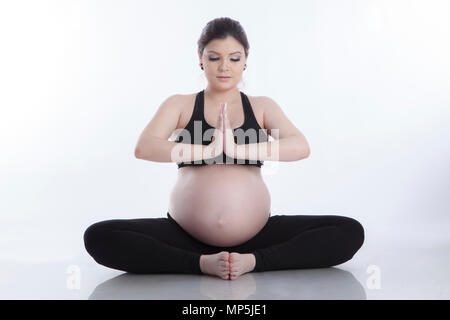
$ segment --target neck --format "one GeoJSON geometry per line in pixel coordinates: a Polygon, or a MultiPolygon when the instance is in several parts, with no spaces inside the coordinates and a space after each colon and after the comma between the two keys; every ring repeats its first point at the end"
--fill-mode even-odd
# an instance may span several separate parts
{"type": "Polygon", "coordinates": [[[208,86],[204,91],[204,95],[210,100],[221,102],[221,103],[226,102],[229,104],[240,100],[240,92],[238,88],[236,87],[229,89],[223,89],[223,90],[215,88],[208,86]]]}

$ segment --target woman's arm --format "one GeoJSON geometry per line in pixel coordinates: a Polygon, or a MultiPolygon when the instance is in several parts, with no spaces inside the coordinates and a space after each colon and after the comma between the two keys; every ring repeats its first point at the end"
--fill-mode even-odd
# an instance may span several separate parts
{"type": "Polygon", "coordinates": [[[309,145],[304,136],[291,122],[276,102],[269,98],[264,96],[259,98],[258,105],[263,108],[263,121],[264,129],[267,129],[267,133],[274,138],[274,141],[270,141],[236,146],[237,159],[244,159],[266,161],[294,161],[306,158],[310,155],[310,150],[309,145]]]}
{"type": "Polygon", "coordinates": [[[183,95],[177,94],[169,97],[163,102],[151,120],[144,129],[139,138],[135,150],[135,158],[158,162],[179,162],[194,161],[204,159],[205,145],[179,143],[168,140],[177,127],[183,104],[187,100],[183,95]]]}

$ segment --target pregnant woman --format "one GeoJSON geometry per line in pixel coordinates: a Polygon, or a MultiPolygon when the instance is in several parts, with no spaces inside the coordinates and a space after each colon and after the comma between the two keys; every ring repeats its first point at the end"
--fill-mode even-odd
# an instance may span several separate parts
{"type": "Polygon", "coordinates": [[[164,101],[141,135],[136,147],[135,156],[139,159],[158,162],[177,162],[178,178],[170,196],[167,218],[115,219],[94,223],[84,232],[84,242],[86,249],[96,262],[107,267],[134,273],[183,273],[206,274],[232,280],[245,273],[271,270],[330,267],[350,260],[364,243],[364,229],[358,221],[349,217],[334,215],[272,215],[270,207],[270,195],[260,172],[264,161],[297,161],[309,156],[309,146],[304,136],[289,120],[276,103],[266,96],[251,97],[238,90],[237,86],[246,67],[249,46],[246,35],[239,22],[228,18],[217,18],[207,23],[198,42],[198,53],[201,67],[208,81],[207,88],[193,94],[171,96],[164,101]],[[268,136],[275,139],[269,142],[268,136]]]}

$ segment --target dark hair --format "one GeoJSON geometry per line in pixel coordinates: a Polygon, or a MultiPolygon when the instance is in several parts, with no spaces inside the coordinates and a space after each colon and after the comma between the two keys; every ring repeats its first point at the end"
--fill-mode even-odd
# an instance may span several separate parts
{"type": "Polygon", "coordinates": [[[200,38],[197,42],[200,55],[203,55],[203,51],[206,45],[211,41],[218,38],[220,39],[224,39],[228,36],[232,36],[243,45],[246,58],[248,54],[249,45],[246,34],[240,23],[237,21],[227,17],[222,17],[209,21],[202,31],[200,38]]]}

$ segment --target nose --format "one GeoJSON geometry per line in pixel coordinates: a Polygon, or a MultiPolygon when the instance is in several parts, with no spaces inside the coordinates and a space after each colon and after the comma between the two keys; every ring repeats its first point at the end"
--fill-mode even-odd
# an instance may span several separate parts
{"type": "Polygon", "coordinates": [[[227,61],[226,62],[224,58],[224,61],[222,63],[221,62],[219,67],[221,71],[225,71],[228,70],[228,66],[227,61]]]}

